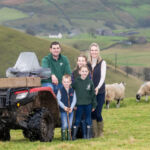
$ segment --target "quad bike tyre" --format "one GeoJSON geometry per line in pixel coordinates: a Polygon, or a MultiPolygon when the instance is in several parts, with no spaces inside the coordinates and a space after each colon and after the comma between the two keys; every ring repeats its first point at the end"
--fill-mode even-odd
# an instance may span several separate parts
{"type": "Polygon", "coordinates": [[[42,142],[47,142],[52,141],[54,134],[54,123],[53,118],[50,111],[49,110],[45,108],[41,108],[41,109],[36,110],[34,114],[31,114],[31,116],[28,123],[28,129],[30,130],[24,130],[24,135],[30,139],[30,141],[40,140],[42,142]]]}
{"type": "Polygon", "coordinates": [[[2,127],[3,124],[0,124],[0,141],[10,141],[10,129],[5,127],[2,127]]]}

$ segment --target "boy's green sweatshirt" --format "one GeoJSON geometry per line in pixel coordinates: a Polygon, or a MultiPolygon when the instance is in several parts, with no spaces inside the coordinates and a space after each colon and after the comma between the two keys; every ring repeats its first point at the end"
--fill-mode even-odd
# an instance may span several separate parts
{"type": "Polygon", "coordinates": [[[96,108],[97,102],[95,92],[93,83],[89,78],[88,76],[85,80],[84,80],[79,77],[77,77],[73,83],[72,86],[75,90],[77,98],[77,101],[76,105],[85,105],[92,104],[92,108],[96,108]]]}
{"type": "MultiPolygon", "coordinates": [[[[70,67],[69,62],[66,56],[60,54],[58,59],[56,62],[55,58],[54,60],[52,54],[48,54],[50,55],[44,57],[42,60],[42,67],[45,68],[50,68],[51,70],[51,74],[54,74],[58,79],[59,83],[63,82],[62,81],[62,76],[65,74],[71,74],[71,70],[70,67]]],[[[50,78],[46,80],[42,80],[42,83],[51,83],[51,78],[50,78]]]]}

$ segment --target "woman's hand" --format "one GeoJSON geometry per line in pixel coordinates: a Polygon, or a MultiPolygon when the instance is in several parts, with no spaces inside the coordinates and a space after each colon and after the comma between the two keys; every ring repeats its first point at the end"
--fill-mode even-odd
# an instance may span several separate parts
{"type": "Polygon", "coordinates": [[[97,86],[95,89],[95,93],[97,96],[99,89],[97,86]]]}

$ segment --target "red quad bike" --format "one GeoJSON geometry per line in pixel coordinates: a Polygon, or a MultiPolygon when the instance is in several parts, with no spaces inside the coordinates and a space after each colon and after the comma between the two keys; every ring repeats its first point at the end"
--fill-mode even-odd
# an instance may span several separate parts
{"type": "MultiPolygon", "coordinates": [[[[29,138],[30,141],[34,141],[39,140],[42,142],[47,142],[52,141],[54,134],[54,129],[59,123],[59,110],[57,102],[55,95],[50,87],[37,87],[29,87],[7,88],[0,88],[0,141],[10,141],[10,129],[22,129],[24,137],[29,138]]],[[[37,58],[35,54],[31,52],[24,52],[20,54],[20,55],[14,67],[10,68],[6,71],[6,77],[40,77],[43,79],[50,77],[50,70],[46,68],[41,68],[38,62],[37,58]]]]}

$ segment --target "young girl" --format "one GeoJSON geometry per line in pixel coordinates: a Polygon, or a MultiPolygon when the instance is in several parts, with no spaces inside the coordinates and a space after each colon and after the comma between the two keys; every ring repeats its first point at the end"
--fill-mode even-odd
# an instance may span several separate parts
{"type": "Polygon", "coordinates": [[[76,78],[72,85],[72,86],[75,90],[77,95],[77,103],[76,105],[77,107],[75,121],[73,128],[73,140],[75,140],[79,125],[81,121],[81,117],[85,114],[85,121],[87,129],[86,136],[86,137],[88,140],[91,136],[91,123],[92,125],[91,118],[91,112],[95,110],[97,104],[96,101],[96,95],[95,95],[93,82],[90,80],[88,76],[89,72],[88,66],[84,65],[79,68],[79,72],[80,76],[76,78]]]}
{"type": "Polygon", "coordinates": [[[60,107],[61,119],[61,133],[62,141],[66,140],[66,129],[67,131],[67,140],[70,140],[71,138],[71,132],[73,117],[73,109],[76,103],[76,94],[74,90],[70,87],[71,83],[71,76],[69,75],[64,75],[62,79],[62,82],[63,86],[58,92],[57,97],[58,103],[60,107]]]}
{"type": "MultiPolygon", "coordinates": [[[[76,61],[77,65],[73,72],[72,73],[72,81],[73,81],[78,77],[80,76],[79,72],[79,68],[82,66],[86,65],[87,63],[87,57],[85,55],[81,54],[77,57],[77,63],[76,61]]],[[[82,138],[86,138],[86,128],[85,119],[85,115],[83,114],[81,121],[80,127],[81,126],[82,135],[80,134],[82,138]]],[[[91,78],[90,75],[89,76],[88,74],[89,78],[91,78]]],[[[76,110],[76,107],[75,108],[76,110]]]]}
{"type": "Polygon", "coordinates": [[[77,65],[73,72],[72,73],[72,81],[74,81],[79,75],[80,77],[79,72],[79,68],[82,66],[87,64],[87,57],[85,55],[81,54],[77,57],[77,63],[76,61],[77,65]]]}

